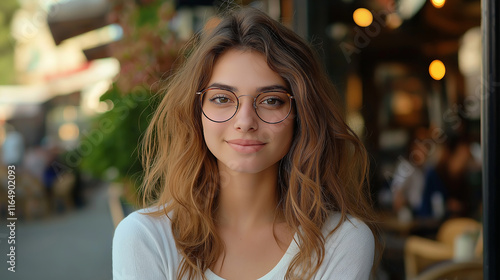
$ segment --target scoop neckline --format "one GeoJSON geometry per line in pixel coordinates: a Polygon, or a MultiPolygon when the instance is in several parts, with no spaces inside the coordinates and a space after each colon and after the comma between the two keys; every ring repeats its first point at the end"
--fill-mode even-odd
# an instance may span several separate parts
{"type": "MultiPolygon", "coordinates": [[[[297,234],[295,233],[293,238],[289,246],[283,256],[280,260],[271,270],[261,277],[255,280],[272,280],[275,275],[284,267],[288,267],[288,265],[297,252],[297,234]]],[[[227,280],[221,277],[213,272],[210,268],[205,271],[205,276],[210,280],[227,280]]]]}

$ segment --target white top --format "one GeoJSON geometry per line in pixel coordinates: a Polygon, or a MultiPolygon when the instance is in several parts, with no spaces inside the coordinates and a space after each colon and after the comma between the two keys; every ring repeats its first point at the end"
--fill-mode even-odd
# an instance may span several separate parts
{"type": "MultiPolygon", "coordinates": [[[[148,209],[144,209],[135,212],[126,217],[116,228],[113,240],[113,280],[152,279],[156,280],[161,279],[175,280],[181,257],[176,248],[174,239],[171,229],[171,222],[166,216],[156,217],[140,214],[145,213],[148,209]]],[[[349,220],[343,223],[333,235],[329,236],[325,243],[325,258],[314,278],[315,280],[340,279],[344,280],[357,279],[369,279],[374,257],[374,238],[370,229],[363,223],[348,215],[349,220]]],[[[285,254],[275,267],[265,275],[257,280],[263,280],[284,279],[288,266],[298,250],[296,242],[292,241],[285,254]]],[[[325,236],[335,227],[340,219],[341,214],[335,213],[329,217],[322,231],[325,236]]],[[[208,280],[225,280],[208,269],[205,274],[208,280]]]]}

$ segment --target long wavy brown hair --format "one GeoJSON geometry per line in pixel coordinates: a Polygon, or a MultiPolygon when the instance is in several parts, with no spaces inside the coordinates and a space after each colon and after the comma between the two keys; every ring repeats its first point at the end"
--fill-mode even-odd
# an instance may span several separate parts
{"type": "Polygon", "coordinates": [[[178,279],[205,277],[203,272],[214,266],[219,257],[224,254],[224,243],[218,235],[215,216],[218,200],[220,178],[216,160],[206,146],[202,132],[201,111],[196,92],[206,87],[217,59],[226,51],[234,48],[259,52],[265,56],[269,67],[276,72],[287,82],[294,97],[296,113],[294,135],[289,153],[280,161],[279,174],[279,213],[293,231],[297,233],[300,251],[294,258],[288,269],[286,279],[310,279],[317,271],[323,260],[325,252],[325,238],[320,230],[332,211],[340,212],[342,219],[335,229],[351,215],[366,223],[377,237],[377,230],[369,197],[367,181],[368,163],[366,151],[362,143],[344,121],[343,105],[312,47],[295,33],[269,17],[264,13],[252,8],[239,8],[223,16],[219,24],[211,30],[205,30],[196,36],[186,49],[186,60],[167,82],[164,96],[144,136],[142,155],[145,175],[141,188],[144,206],[157,206],[159,210],[150,215],[167,215],[170,219],[176,245],[183,258],[177,271],[178,279]]]}

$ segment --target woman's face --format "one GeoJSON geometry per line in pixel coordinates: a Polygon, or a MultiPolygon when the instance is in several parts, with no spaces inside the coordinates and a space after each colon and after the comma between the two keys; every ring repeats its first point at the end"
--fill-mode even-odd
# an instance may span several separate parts
{"type": "Polygon", "coordinates": [[[290,148],[294,129],[294,120],[293,112],[282,122],[275,124],[264,123],[257,115],[253,106],[253,100],[264,88],[273,87],[279,87],[286,88],[286,84],[280,75],[270,69],[263,54],[252,51],[246,51],[231,49],[219,57],[215,64],[212,75],[207,88],[215,86],[231,88],[239,99],[240,104],[237,114],[228,121],[220,123],[213,122],[202,115],[202,122],[205,142],[212,153],[217,159],[220,168],[227,168],[232,171],[246,173],[257,173],[276,166],[279,161],[286,155],[290,148]]]}

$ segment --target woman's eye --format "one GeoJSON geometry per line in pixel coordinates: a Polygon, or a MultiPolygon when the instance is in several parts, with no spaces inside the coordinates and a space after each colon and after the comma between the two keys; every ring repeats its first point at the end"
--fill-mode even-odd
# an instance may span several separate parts
{"type": "Polygon", "coordinates": [[[273,98],[272,97],[264,99],[261,103],[267,105],[280,105],[284,103],[283,101],[278,98],[273,98]]]}
{"type": "Polygon", "coordinates": [[[221,104],[225,104],[230,102],[230,99],[227,97],[221,96],[218,96],[211,98],[210,101],[213,102],[221,104]]]}

